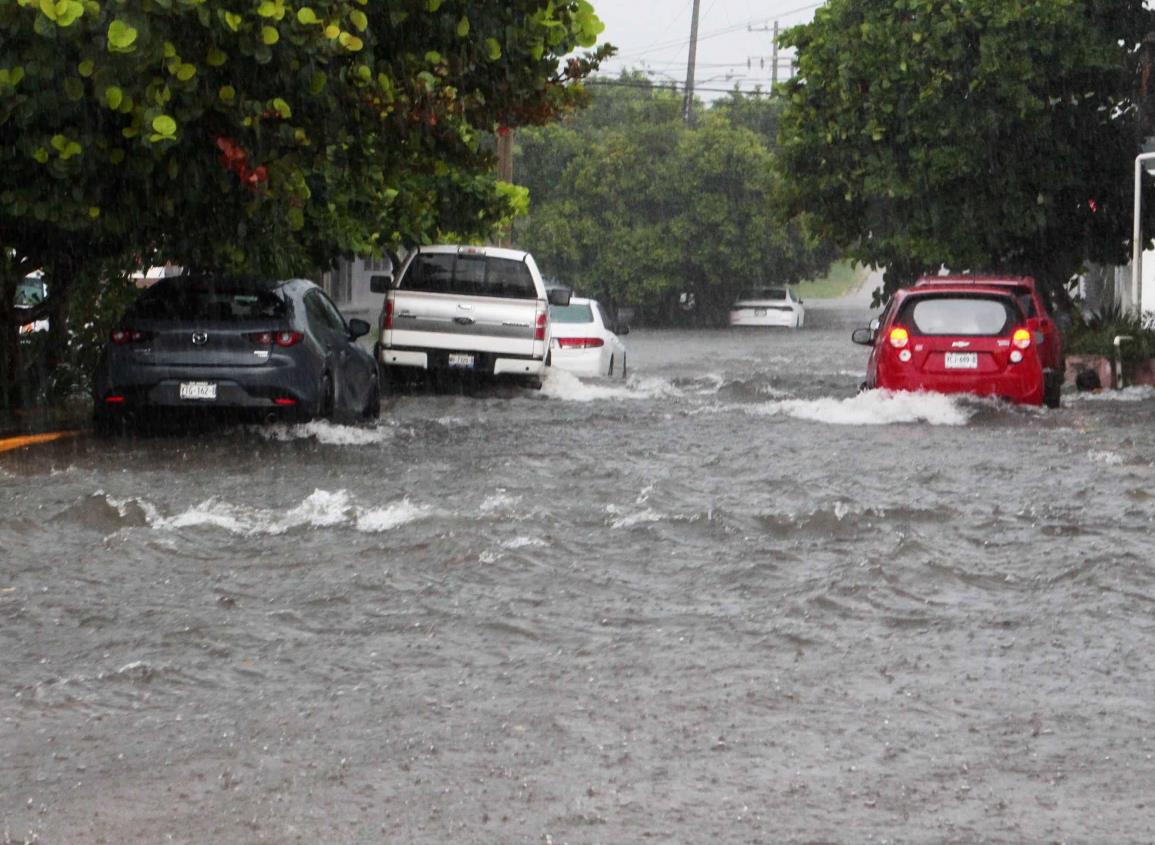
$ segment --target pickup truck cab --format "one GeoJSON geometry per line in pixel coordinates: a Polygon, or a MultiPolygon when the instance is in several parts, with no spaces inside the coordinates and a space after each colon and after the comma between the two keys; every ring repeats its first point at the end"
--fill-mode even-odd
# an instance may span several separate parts
{"type": "Polygon", "coordinates": [[[384,275],[371,278],[371,290],[386,294],[380,318],[381,333],[376,352],[384,381],[403,380],[422,373],[509,377],[540,387],[550,348],[549,304],[568,305],[571,292],[567,289],[547,289],[531,254],[523,251],[493,247],[441,245],[420,247],[409,256],[396,279],[384,275]]]}

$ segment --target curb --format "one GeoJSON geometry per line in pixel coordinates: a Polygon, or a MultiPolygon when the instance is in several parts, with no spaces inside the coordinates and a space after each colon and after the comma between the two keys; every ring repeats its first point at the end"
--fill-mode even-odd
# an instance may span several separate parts
{"type": "Polygon", "coordinates": [[[77,430],[8,437],[0,439],[0,453],[2,453],[40,444],[78,436],[85,432],[77,430]]]}

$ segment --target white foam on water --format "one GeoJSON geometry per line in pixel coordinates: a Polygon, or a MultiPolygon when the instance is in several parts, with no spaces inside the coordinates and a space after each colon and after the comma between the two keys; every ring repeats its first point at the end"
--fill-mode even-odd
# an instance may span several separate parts
{"type": "Polygon", "coordinates": [[[663,515],[650,508],[646,508],[630,514],[623,514],[615,505],[608,505],[605,511],[611,516],[610,527],[616,529],[633,527],[639,525],[657,523],[664,519],[663,515]]]}
{"type": "Polygon", "coordinates": [[[642,400],[683,395],[669,380],[654,377],[632,377],[624,383],[585,381],[566,371],[551,368],[546,371],[540,395],[562,401],[585,402],[612,400],[642,400]]]}
{"type": "Polygon", "coordinates": [[[489,496],[481,503],[480,508],[481,512],[487,514],[499,511],[509,510],[515,508],[521,501],[522,497],[517,495],[511,495],[505,489],[499,488],[493,494],[489,496]]]}
{"type": "Polygon", "coordinates": [[[976,410],[967,407],[962,398],[929,392],[895,392],[871,389],[848,399],[822,398],[810,400],[796,399],[775,401],[747,409],[751,413],[769,416],[783,415],[827,424],[861,426],[925,422],[932,425],[961,426],[968,422],[976,410]]]}
{"type": "Polygon", "coordinates": [[[1125,459],[1121,454],[1107,450],[1094,450],[1089,452],[1087,456],[1090,461],[1110,466],[1115,466],[1122,465],[1125,459]]]}
{"type": "Polygon", "coordinates": [[[170,517],[150,516],[148,521],[152,527],[163,530],[196,527],[213,527],[235,534],[247,536],[283,534],[293,529],[347,527],[368,533],[379,533],[419,519],[426,515],[428,509],[412,504],[406,499],[384,507],[370,508],[356,505],[347,490],[329,491],[317,489],[299,504],[285,511],[281,511],[231,503],[214,497],[198,504],[180,514],[170,517]]]}
{"type": "Polygon", "coordinates": [[[391,440],[395,435],[395,429],[380,425],[369,427],[339,425],[323,420],[315,420],[307,423],[293,425],[287,424],[279,424],[257,428],[257,432],[267,439],[284,442],[313,438],[323,445],[349,446],[359,446],[379,444],[391,440]]]}
{"type": "Polygon", "coordinates": [[[1077,393],[1069,397],[1064,397],[1065,401],[1093,402],[1138,402],[1155,399],[1155,387],[1148,385],[1138,385],[1116,390],[1107,389],[1102,391],[1077,393]]]}
{"type": "Polygon", "coordinates": [[[532,547],[545,547],[548,545],[544,540],[534,537],[523,536],[511,539],[502,543],[502,548],[510,550],[515,550],[532,547]]]}

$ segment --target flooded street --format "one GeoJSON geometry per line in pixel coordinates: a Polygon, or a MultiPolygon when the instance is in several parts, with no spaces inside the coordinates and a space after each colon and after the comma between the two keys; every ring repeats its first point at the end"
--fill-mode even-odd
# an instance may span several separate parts
{"type": "Polygon", "coordinates": [[[66,441],[0,456],[0,843],[577,843],[1155,842],[1155,390],[1076,397],[1052,411],[933,396],[856,395],[867,353],[848,340],[865,311],[813,307],[802,331],[633,332],[627,382],[586,383],[555,373],[540,392],[507,388],[470,396],[407,395],[388,399],[376,426],[311,425],[220,429],[205,435],[66,441]]]}

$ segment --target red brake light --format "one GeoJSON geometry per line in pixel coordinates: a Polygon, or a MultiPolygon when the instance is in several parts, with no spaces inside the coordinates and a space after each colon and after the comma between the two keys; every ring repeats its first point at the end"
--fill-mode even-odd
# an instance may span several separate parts
{"type": "Polygon", "coordinates": [[[110,334],[110,340],[116,345],[124,345],[149,341],[153,338],[154,334],[153,332],[142,331],[129,329],[115,329],[110,334]]]}
{"type": "Polygon", "coordinates": [[[566,338],[558,338],[558,344],[560,348],[575,349],[586,349],[602,347],[604,343],[603,339],[599,338],[579,337],[568,337],[566,338]]]}
{"type": "Polygon", "coordinates": [[[547,322],[547,312],[543,309],[538,311],[534,338],[535,341],[544,341],[545,337],[547,322]]]}
{"type": "Polygon", "coordinates": [[[125,398],[123,395],[113,394],[105,397],[106,404],[125,404],[125,398]]]}
{"type": "Polygon", "coordinates": [[[889,335],[889,341],[892,347],[896,349],[901,349],[907,346],[909,339],[909,334],[908,330],[900,326],[896,326],[891,331],[889,335]]]}
{"type": "Polygon", "coordinates": [[[271,346],[274,342],[274,333],[270,331],[246,333],[245,338],[258,345],[271,346]]]}
{"type": "Polygon", "coordinates": [[[274,334],[274,341],[277,346],[284,348],[290,347],[300,342],[303,338],[303,333],[294,331],[281,331],[274,334]]]}
{"type": "Polygon", "coordinates": [[[1018,349],[1025,350],[1031,345],[1032,339],[1032,335],[1031,331],[1025,328],[1020,328],[1015,330],[1012,341],[1014,346],[1018,349]]]}
{"type": "Polygon", "coordinates": [[[275,405],[283,407],[289,407],[297,405],[297,400],[290,397],[278,397],[273,400],[275,405]]]}
{"type": "Polygon", "coordinates": [[[391,298],[387,298],[385,302],[382,323],[382,330],[392,330],[393,326],[394,304],[394,300],[391,298]]]}

